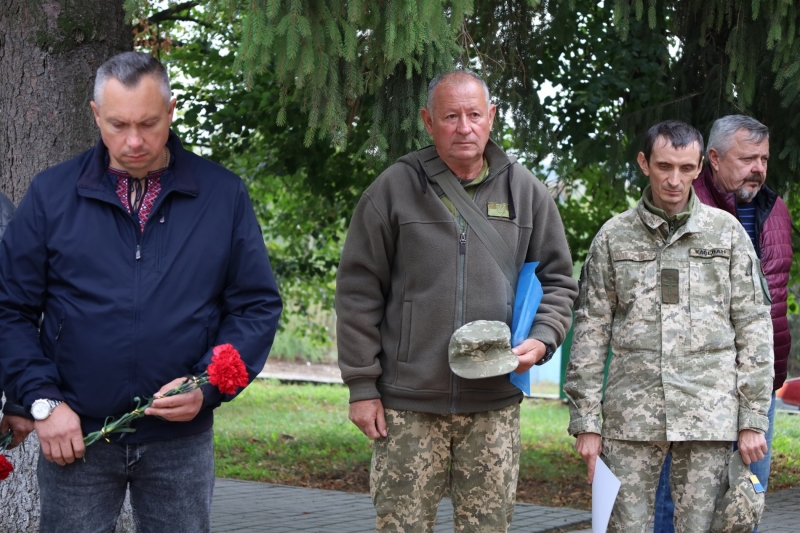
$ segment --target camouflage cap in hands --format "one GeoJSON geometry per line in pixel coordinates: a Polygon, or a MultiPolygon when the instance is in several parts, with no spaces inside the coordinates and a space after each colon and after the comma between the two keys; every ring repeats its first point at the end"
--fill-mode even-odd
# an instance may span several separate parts
{"type": "Polygon", "coordinates": [[[504,322],[496,321],[477,320],[464,325],[455,331],[451,337],[448,351],[450,368],[457,375],[463,378],[472,379],[484,378],[507,374],[516,369],[519,363],[518,356],[511,351],[510,341],[511,335],[509,327],[504,322]]]}
{"type": "Polygon", "coordinates": [[[727,475],[721,484],[709,533],[751,533],[760,520],[765,504],[765,495],[759,482],[758,486],[761,492],[756,492],[755,485],[758,481],[751,472],[749,466],[745,465],[738,450],[730,456],[727,475]]]}

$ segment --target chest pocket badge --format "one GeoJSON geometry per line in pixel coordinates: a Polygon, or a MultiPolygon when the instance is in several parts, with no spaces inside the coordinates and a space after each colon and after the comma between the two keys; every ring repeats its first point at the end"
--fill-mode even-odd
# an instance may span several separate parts
{"type": "Polygon", "coordinates": [[[506,218],[510,218],[509,208],[507,203],[503,203],[489,202],[487,208],[487,216],[506,218]]]}
{"type": "Polygon", "coordinates": [[[662,303],[669,304],[679,304],[679,271],[676,269],[665,269],[667,268],[661,270],[661,283],[662,303]]]}

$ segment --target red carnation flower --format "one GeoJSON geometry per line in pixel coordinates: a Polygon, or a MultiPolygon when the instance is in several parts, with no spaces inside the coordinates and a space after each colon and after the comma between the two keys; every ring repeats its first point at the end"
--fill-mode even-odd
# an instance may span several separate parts
{"type": "Polygon", "coordinates": [[[230,344],[225,344],[214,347],[213,352],[212,361],[207,370],[208,378],[209,382],[217,387],[222,393],[229,394],[234,394],[238,388],[247,386],[249,382],[249,377],[245,366],[238,351],[230,344]]]}
{"type": "Polygon", "coordinates": [[[13,466],[7,459],[4,455],[0,454],[0,481],[5,480],[14,470],[13,466]]]}

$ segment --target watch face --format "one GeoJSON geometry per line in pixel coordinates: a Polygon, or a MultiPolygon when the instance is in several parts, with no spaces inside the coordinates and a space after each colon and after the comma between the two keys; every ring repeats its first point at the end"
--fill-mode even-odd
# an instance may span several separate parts
{"type": "Polygon", "coordinates": [[[32,404],[31,411],[32,416],[37,420],[43,420],[48,417],[51,411],[51,408],[48,402],[44,400],[37,400],[32,404]]]}

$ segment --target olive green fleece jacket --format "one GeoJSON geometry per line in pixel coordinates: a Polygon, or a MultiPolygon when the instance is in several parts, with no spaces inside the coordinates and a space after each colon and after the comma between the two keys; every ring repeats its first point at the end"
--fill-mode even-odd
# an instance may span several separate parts
{"type": "MultiPolygon", "coordinates": [[[[453,332],[463,324],[476,320],[499,320],[511,325],[514,295],[500,267],[470,227],[461,235],[456,219],[439,197],[443,194],[412,152],[383,172],[362,196],[351,220],[337,275],[336,301],[338,358],[343,379],[350,389],[350,402],[380,398],[385,408],[443,414],[479,412],[501,408],[519,401],[522,393],[504,376],[471,380],[457,377],[448,366],[448,343],[453,332]]],[[[524,262],[539,261],[537,272],[544,294],[529,336],[555,348],[562,343],[571,322],[571,307],[578,291],[563,225],[555,204],[547,188],[521,165],[512,163],[502,149],[490,140],[483,154],[489,165],[489,176],[478,186],[473,199],[508,245],[520,269],[524,262]],[[513,219],[501,208],[512,204],[517,216],[513,219]]],[[[446,168],[437,156],[425,168],[446,168]]]]}

